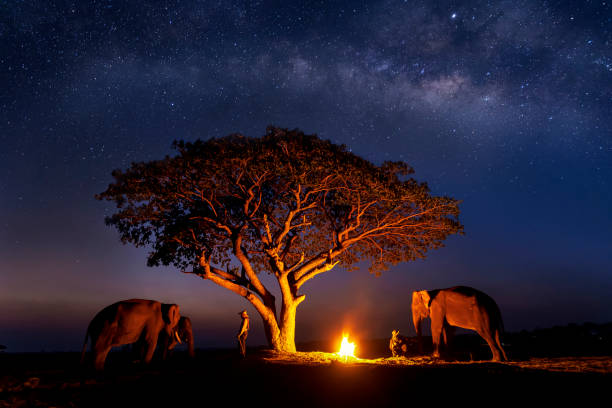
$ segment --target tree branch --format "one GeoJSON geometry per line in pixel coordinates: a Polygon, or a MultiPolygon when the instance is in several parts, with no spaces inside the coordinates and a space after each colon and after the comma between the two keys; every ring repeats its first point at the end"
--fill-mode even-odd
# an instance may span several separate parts
{"type": "Polygon", "coordinates": [[[322,252],[312,258],[307,262],[293,272],[291,279],[298,288],[309,279],[318,274],[331,270],[339,261],[332,262],[332,259],[344,252],[348,248],[344,247],[338,247],[334,249],[331,249],[327,252],[322,252]],[[316,269],[317,272],[313,274],[309,274],[316,269]],[[319,267],[324,264],[326,264],[322,267],[319,267]]]}
{"type": "Polygon", "coordinates": [[[303,284],[317,275],[328,271],[334,268],[340,261],[336,261],[332,263],[325,263],[322,267],[318,267],[311,270],[311,271],[304,274],[295,282],[296,289],[299,289],[303,284]]]}
{"type": "MultiPolygon", "coordinates": [[[[201,277],[203,279],[209,280],[214,283],[231,291],[247,299],[257,310],[264,318],[275,312],[267,307],[260,298],[244,287],[223,278],[212,272],[210,265],[206,263],[203,263],[204,273],[199,273],[195,271],[182,271],[183,273],[194,274],[201,277]]],[[[275,318],[268,320],[275,322],[275,318]]]]}
{"type": "Polygon", "coordinates": [[[246,274],[257,293],[267,302],[274,302],[274,297],[265,287],[261,282],[254,271],[248,258],[242,249],[242,238],[241,231],[238,231],[232,234],[233,252],[242,265],[246,274]]]}

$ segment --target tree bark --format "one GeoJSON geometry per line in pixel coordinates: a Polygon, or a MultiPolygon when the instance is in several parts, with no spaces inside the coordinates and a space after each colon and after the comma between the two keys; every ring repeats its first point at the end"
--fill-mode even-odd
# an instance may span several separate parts
{"type": "Polygon", "coordinates": [[[278,350],[278,346],[280,335],[280,331],[277,323],[275,314],[270,310],[268,309],[267,313],[262,313],[258,310],[262,319],[264,327],[264,330],[268,344],[272,349],[278,350]]]}
{"type": "Polygon", "coordinates": [[[296,316],[297,307],[305,296],[301,296],[296,299],[283,299],[283,305],[281,309],[280,319],[278,321],[269,314],[265,316],[261,314],[268,343],[269,346],[276,351],[289,352],[296,352],[295,340],[296,316]]]}
{"type": "Polygon", "coordinates": [[[292,352],[296,352],[295,339],[295,323],[297,304],[292,301],[283,304],[281,311],[280,331],[279,346],[279,351],[292,352]]]}

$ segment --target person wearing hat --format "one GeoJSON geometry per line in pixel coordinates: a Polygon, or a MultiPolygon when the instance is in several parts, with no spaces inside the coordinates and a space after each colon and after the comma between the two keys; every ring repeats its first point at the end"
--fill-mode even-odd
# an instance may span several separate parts
{"type": "Polygon", "coordinates": [[[242,317],[242,321],[239,332],[237,336],[239,344],[240,353],[244,358],[246,354],[246,339],[248,334],[249,326],[249,317],[246,310],[244,310],[239,313],[238,314],[242,317]]]}

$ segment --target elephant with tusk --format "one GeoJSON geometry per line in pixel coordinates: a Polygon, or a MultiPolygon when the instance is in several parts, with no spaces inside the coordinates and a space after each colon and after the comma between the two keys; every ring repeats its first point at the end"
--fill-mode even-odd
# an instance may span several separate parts
{"type": "Polygon", "coordinates": [[[503,323],[501,313],[497,304],[490,296],[474,288],[463,286],[458,286],[445,289],[415,291],[412,295],[412,309],[413,321],[421,349],[421,321],[429,316],[431,320],[432,341],[434,346],[433,357],[439,357],[439,347],[441,336],[443,336],[444,344],[448,345],[447,332],[454,326],[474,330],[486,341],[492,351],[493,361],[507,360],[506,353],[502,347],[500,338],[503,333],[503,323]]]}
{"type": "Polygon", "coordinates": [[[192,324],[190,318],[182,315],[175,329],[175,337],[173,337],[168,347],[168,350],[172,350],[177,344],[182,344],[181,338],[187,345],[188,349],[188,353],[190,357],[194,357],[194,341],[193,337],[192,324]]]}
{"type": "MultiPolygon", "coordinates": [[[[171,351],[178,345],[183,344],[184,341],[188,348],[189,357],[195,357],[194,348],[192,327],[190,318],[185,316],[181,316],[178,323],[173,330],[171,335],[169,337],[163,329],[160,333],[155,354],[160,360],[166,360],[171,351]]],[[[142,339],[133,345],[133,350],[135,353],[139,360],[143,354],[144,350],[146,350],[147,345],[142,339]]]]}
{"type": "Polygon", "coordinates": [[[106,307],[96,314],[88,326],[84,342],[80,363],[84,362],[88,339],[91,338],[91,347],[94,357],[94,365],[97,370],[102,370],[108,353],[112,347],[143,341],[146,346],[144,353],[144,363],[150,363],[161,332],[169,338],[177,334],[175,329],[179,322],[180,316],[179,306],[175,304],[163,304],[157,301],[141,299],[131,299],[118,302],[106,307]]]}

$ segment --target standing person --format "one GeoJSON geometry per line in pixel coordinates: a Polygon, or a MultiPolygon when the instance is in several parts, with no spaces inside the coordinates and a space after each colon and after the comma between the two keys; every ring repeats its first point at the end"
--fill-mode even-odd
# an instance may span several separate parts
{"type": "Polygon", "coordinates": [[[242,318],[242,322],[240,328],[240,330],[237,336],[239,343],[240,352],[243,358],[246,354],[246,339],[248,334],[249,326],[249,317],[246,310],[244,310],[238,314],[240,314],[242,318]]]}

